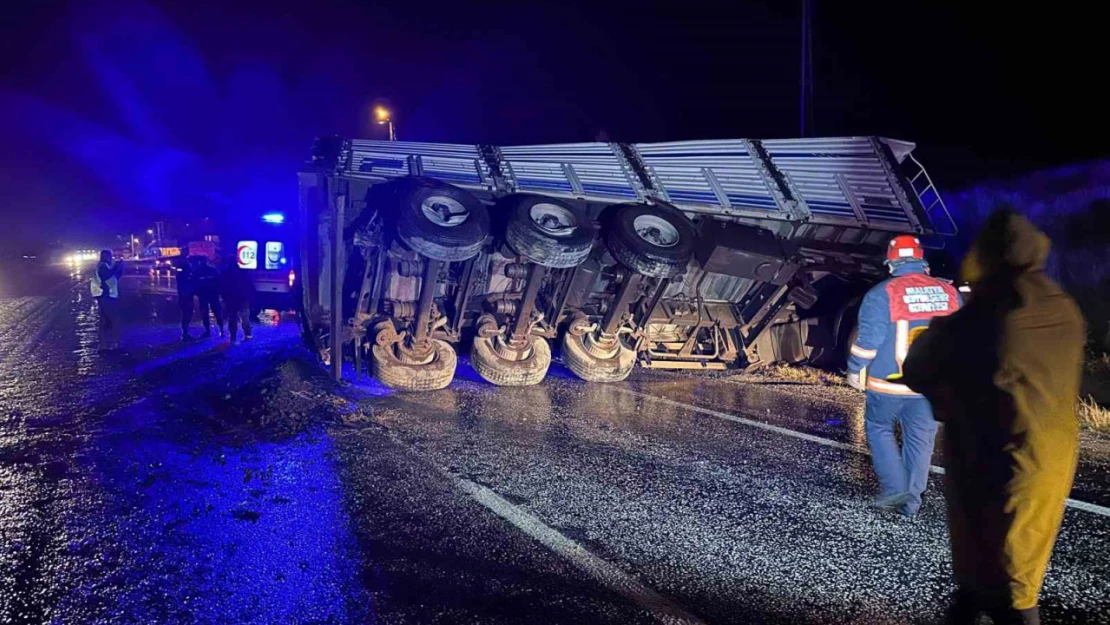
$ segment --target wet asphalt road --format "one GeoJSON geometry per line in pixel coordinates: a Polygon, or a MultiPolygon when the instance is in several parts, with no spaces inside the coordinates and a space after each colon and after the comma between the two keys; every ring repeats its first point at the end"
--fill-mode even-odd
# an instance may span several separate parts
{"type": "MultiPolygon", "coordinates": [[[[859,399],[835,389],[746,379],[639,372],[626,384],[584,385],[557,365],[540,387],[496,390],[463,365],[450,389],[430,394],[399,394],[366,379],[336,390],[299,347],[295,324],[287,320],[258,327],[254,341],[234,346],[212,339],[183,344],[178,340],[173,300],[163,295],[134,295],[140,284],[129,278],[124,355],[96,354],[95,308],[82,277],[26,270],[0,287],[0,623],[871,623],[936,622],[950,588],[943,501],[935,475],[922,512],[913,522],[866,509],[875,485],[865,453],[859,399]]],[[[1110,517],[1069,507],[1043,596],[1045,623],[1110,623],[1110,517]]],[[[1074,498],[1108,507],[1106,441],[1089,436],[1074,498]]]]}

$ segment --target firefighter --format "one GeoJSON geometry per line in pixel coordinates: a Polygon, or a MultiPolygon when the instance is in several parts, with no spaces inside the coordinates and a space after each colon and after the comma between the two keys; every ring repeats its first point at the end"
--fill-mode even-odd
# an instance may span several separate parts
{"type": "Polygon", "coordinates": [[[972,286],[968,305],[951,317],[939,320],[917,340],[905,363],[905,382],[930,398],[945,429],[944,443],[949,524],[957,597],[949,615],[950,624],[977,623],[980,611],[989,613],[995,623],[1039,624],[1038,597],[1077,465],[1078,433],[1075,404],[1081,378],[1086,325],[1074,301],[1043,272],[1051,241],[1022,216],[1007,210],[990,216],[961,269],[961,277],[972,286]]]}
{"type": "Polygon", "coordinates": [[[865,428],[880,489],[879,495],[872,504],[877,509],[897,511],[908,517],[914,517],[922,503],[921,496],[927,485],[932,452],[938,427],[927,399],[900,383],[902,365],[912,339],[936,317],[951,314],[960,306],[959,293],[949,282],[930,276],[920,239],[912,235],[898,235],[888,245],[886,262],[892,277],[872,288],[864,297],[859,314],[858,338],[850,349],[848,381],[855,388],[866,391],[865,428]],[[900,451],[895,435],[896,426],[901,428],[902,446],[900,451]]]}

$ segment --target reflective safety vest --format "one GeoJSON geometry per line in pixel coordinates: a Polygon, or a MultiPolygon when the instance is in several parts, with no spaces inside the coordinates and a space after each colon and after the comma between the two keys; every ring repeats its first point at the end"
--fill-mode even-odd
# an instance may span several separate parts
{"type": "Polygon", "coordinates": [[[106,294],[113,299],[118,298],[119,294],[118,285],[118,277],[113,274],[106,282],[100,279],[100,269],[106,267],[111,269],[111,266],[103,262],[97,265],[97,270],[92,277],[90,283],[91,294],[95,297],[100,297],[106,294]]]}

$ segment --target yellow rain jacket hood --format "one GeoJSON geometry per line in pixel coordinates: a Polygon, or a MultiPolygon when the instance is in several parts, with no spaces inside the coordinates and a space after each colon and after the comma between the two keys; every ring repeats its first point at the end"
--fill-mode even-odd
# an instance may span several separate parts
{"type": "Polygon", "coordinates": [[[938,318],[912,346],[904,366],[906,384],[930,398],[937,419],[944,422],[946,476],[954,568],[959,586],[1021,611],[1035,606],[1074,476],[1078,449],[1078,425],[1074,410],[1081,377],[1085,326],[1075,302],[1043,272],[1051,241],[1022,215],[1002,210],[989,218],[961,269],[961,278],[972,284],[972,294],[966,306],[949,317],[938,318]]]}
{"type": "Polygon", "coordinates": [[[1005,212],[994,215],[978,238],[961,266],[960,277],[963,282],[976,283],[1004,272],[1027,272],[1043,270],[1051,248],[1051,240],[1024,217],[1015,213],[1005,212]]]}

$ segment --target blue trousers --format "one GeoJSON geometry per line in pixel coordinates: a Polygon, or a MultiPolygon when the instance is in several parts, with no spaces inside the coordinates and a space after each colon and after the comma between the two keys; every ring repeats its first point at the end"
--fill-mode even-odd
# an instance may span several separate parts
{"type": "Polygon", "coordinates": [[[911,515],[916,513],[921,505],[921,496],[927,485],[932,455],[939,423],[933,418],[930,404],[924,397],[887,395],[868,391],[866,395],[865,428],[880,489],[880,498],[905,493],[909,496],[902,511],[911,515]],[[902,446],[900,450],[895,435],[895,425],[901,426],[902,446]]]}

